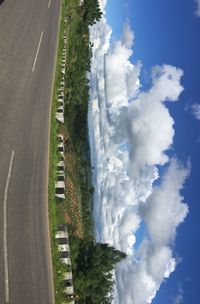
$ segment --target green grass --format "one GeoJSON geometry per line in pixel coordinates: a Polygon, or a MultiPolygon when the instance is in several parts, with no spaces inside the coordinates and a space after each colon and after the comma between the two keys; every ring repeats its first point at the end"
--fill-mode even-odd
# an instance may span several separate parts
{"type": "Polygon", "coordinates": [[[57,149],[57,137],[59,126],[55,118],[55,116],[57,105],[57,93],[61,79],[60,70],[59,72],[62,50],[64,45],[62,39],[63,31],[65,26],[64,22],[64,18],[66,13],[66,6],[64,2],[62,4],[60,20],[59,37],[58,42],[56,66],[55,75],[54,79],[55,79],[53,94],[51,113],[50,141],[49,158],[49,185],[48,189],[49,199],[49,209],[50,229],[51,241],[52,257],[54,280],[55,300],[56,304],[67,303],[63,296],[62,283],[61,285],[64,270],[66,272],[66,267],[61,263],[58,255],[57,244],[55,239],[55,235],[58,223],[63,223],[63,214],[58,212],[55,196],[55,191],[56,169],[58,160],[57,149]]]}
{"type": "Polygon", "coordinates": [[[83,19],[84,7],[78,8],[79,0],[63,0],[62,5],[60,23],[58,44],[55,77],[52,103],[51,114],[50,144],[49,159],[49,212],[51,239],[53,269],[54,277],[55,299],[55,304],[68,303],[63,297],[62,286],[62,275],[66,268],[60,261],[57,248],[57,243],[55,240],[55,235],[58,224],[66,223],[66,212],[70,220],[68,226],[72,265],[72,270],[76,268],[76,258],[79,254],[80,247],[79,245],[80,239],[84,239],[85,242],[93,240],[92,203],[92,199],[93,189],[91,183],[91,167],[89,154],[89,147],[87,135],[87,119],[89,92],[89,86],[86,73],[90,70],[90,64],[91,50],[89,46],[89,32],[87,22],[83,19]],[[65,202],[57,202],[55,196],[56,169],[58,160],[57,147],[57,135],[60,131],[68,135],[69,139],[67,146],[67,150],[74,159],[74,166],[72,171],[66,169],[66,175],[70,180],[74,188],[77,204],[75,204],[69,191],[66,192],[66,198],[65,202]],[[62,38],[64,29],[67,29],[67,66],[65,80],[65,123],[63,127],[56,121],[55,116],[57,105],[57,94],[61,80],[60,65],[64,43],[62,38]],[[63,21],[66,16],[69,18],[67,24],[63,21]]]}

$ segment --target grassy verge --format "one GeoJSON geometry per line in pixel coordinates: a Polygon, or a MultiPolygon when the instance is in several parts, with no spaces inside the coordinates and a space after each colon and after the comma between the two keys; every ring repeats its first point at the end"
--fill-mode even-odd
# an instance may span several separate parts
{"type": "Polygon", "coordinates": [[[89,148],[87,140],[87,126],[86,128],[87,114],[88,94],[89,88],[86,73],[89,69],[89,38],[88,27],[83,21],[83,7],[79,7],[79,0],[63,0],[62,5],[59,34],[54,87],[51,114],[50,145],[49,172],[49,210],[53,267],[54,278],[55,298],[56,304],[67,303],[63,296],[62,275],[66,268],[60,261],[55,238],[56,229],[59,224],[67,223],[69,232],[72,262],[72,268],[75,263],[79,248],[79,240],[86,238],[92,238],[91,204],[92,198],[92,187],[90,183],[90,177],[91,173],[90,162],[88,155],[89,148]],[[66,181],[66,198],[65,202],[57,202],[55,198],[55,192],[56,170],[58,161],[57,144],[57,137],[58,133],[62,133],[67,141],[65,157],[66,181]],[[57,104],[58,91],[62,77],[60,71],[61,60],[64,43],[62,37],[65,29],[67,32],[67,66],[65,80],[65,114],[65,124],[61,125],[56,121],[55,116],[57,104]],[[81,100],[78,107],[83,107],[84,113],[81,109],[81,115],[78,114],[77,104],[77,100],[81,100]],[[82,51],[86,52],[82,57],[82,51]],[[83,30],[88,33],[84,35],[83,30]],[[76,120],[80,118],[77,125],[76,120]],[[84,126],[79,124],[84,122],[84,126]]]}
{"type": "Polygon", "coordinates": [[[63,278],[62,274],[66,270],[64,266],[60,261],[57,248],[57,243],[55,240],[55,235],[58,223],[63,223],[63,216],[61,212],[59,214],[55,198],[55,189],[56,171],[58,159],[57,148],[57,135],[59,131],[59,125],[55,119],[55,115],[57,107],[57,94],[59,87],[61,79],[60,66],[61,59],[63,46],[64,46],[62,38],[63,32],[66,26],[64,20],[66,13],[66,4],[63,0],[61,10],[60,23],[58,43],[56,64],[55,77],[54,76],[55,82],[54,84],[53,95],[51,113],[50,141],[49,158],[49,185],[48,189],[49,199],[49,209],[50,229],[51,241],[53,269],[54,280],[55,300],[55,304],[68,303],[64,299],[63,295],[62,278],[63,278]]]}

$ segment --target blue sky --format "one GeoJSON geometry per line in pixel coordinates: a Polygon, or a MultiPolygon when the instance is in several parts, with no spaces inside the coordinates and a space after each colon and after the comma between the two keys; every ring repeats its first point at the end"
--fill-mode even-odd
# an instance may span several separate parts
{"type": "Polygon", "coordinates": [[[175,121],[175,129],[174,152],[178,158],[184,161],[190,158],[192,167],[191,173],[182,192],[189,206],[190,212],[186,220],[178,229],[178,233],[175,246],[175,251],[182,259],[176,270],[162,286],[153,303],[171,304],[178,293],[183,297],[183,303],[195,304],[199,302],[200,294],[199,281],[200,283],[200,265],[199,261],[200,253],[200,226],[199,222],[200,206],[199,202],[200,192],[199,182],[200,180],[200,122],[192,116],[191,105],[194,103],[200,103],[200,44],[199,40],[200,32],[200,19],[195,14],[196,5],[194,0],[170,0],[166,1],[154,0],[150,1],[146,0],[132,0],[128,1],[120,0],[108,0],[107,11],[107,15],[108,21],[113,28],[113,36],[116,40],[121,34],[124,21],[128,19],[135,35],[133,62],[141,60],[143,64],[143,77],[144,85],[148,85],[147,80],[151,67],[156,65],[169,64],[179,67],[184,71],[184,76],[182,80],[184,91],[181,95],[180,101],[174,104],[168,104],[170,112],[175,121]]]}

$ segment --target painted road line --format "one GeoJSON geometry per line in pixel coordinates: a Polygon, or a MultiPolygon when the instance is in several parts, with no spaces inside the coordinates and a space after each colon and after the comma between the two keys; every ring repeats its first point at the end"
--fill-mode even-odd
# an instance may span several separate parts
{"type": "Polygon", "coordinates": [[[14,158],[14,151],[12,151],[10,161],[8,174],[7,178],[6,183],[4,194],[3,209],[3,240],[4,258],[4,264],[5,282],[5,302],[8,303],[9,303],[9,284],[8,265],[8,257],[7,238],[7,201],[9,185],[11,176],[14,158]]]}
{"type": "Polygon", "coordinates": [[[49,8],[50,8],[51,2],[51,0],[49,0],[48,7],[49,8]]]}
{"type": "Polygon", "coordinates": [[[37,60],[38,56],[41,43],[43,35],[43,30],[41,33],[39,42],[36,54],[33,66],[32,71],[33,73],[34,71],[37,60]]]}

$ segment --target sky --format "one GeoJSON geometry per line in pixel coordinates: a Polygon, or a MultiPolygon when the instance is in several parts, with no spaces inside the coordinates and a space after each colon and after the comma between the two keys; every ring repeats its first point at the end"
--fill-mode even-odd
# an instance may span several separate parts
{"type": "Polygon", "coordinates": [[[100,4],[104,13],[103,19],[96,25],[91,28],[91,39],[94,44],[92,67],[90,78],[91,83],[90,108],[88,117],[92,163],[95,168],[93,182],[95,187],[94,202],[94,212],[95,232],[97,241],[106,242],[127,253],[127,259],[118,266],[115,273],[116,287],[114,291],[114,304],[131,304],[160,303],[165,304],[198,303],[200,295],[200,267],[199,260],[200,252],[199,219],[200,207],[199,203],[200,157],[200,88],[199,84],[200,50],[199,36],[200,30],[200,1],[192,0],[170,0],[166,1],[152,0],[101,0],[100,4]]]}

